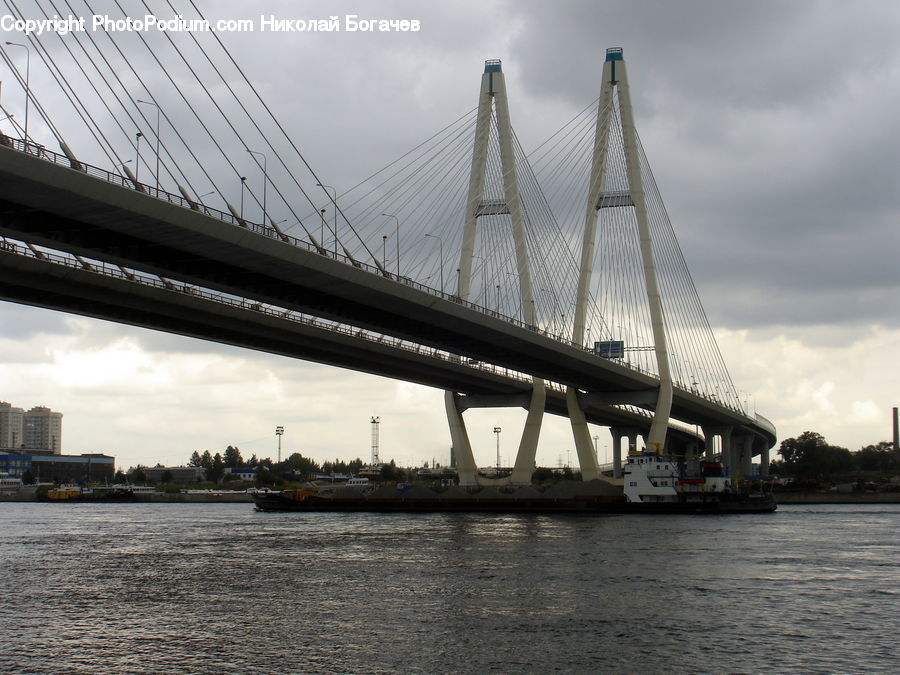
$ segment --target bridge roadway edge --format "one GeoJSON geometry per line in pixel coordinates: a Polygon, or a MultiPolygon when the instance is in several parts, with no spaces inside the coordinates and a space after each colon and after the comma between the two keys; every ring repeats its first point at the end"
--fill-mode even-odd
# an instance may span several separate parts
{"type": "MultiPolygon", "coordinates": [[[[0,299],[11,302],[95,318],[348,369],[441,389],[450,389],[469,395],[503,395],[528,393],[531,384],[455,360],[443,359],[428,353],[417,353],[350,333],[342,333],[261,312],[250,307],[224,305],[180,290],[155,287],[104,276],[88,270],[54,264],[0,250],[0,299]]],[[[647,427],[647,418],[612,406],[592,405],[586,409],[593,424],[647,427]]],[[[546,412],[566,417],[565,395],[561,390],[548,395],[546,412]]]]}
{"type": "MultiPolygon", "coordinates": [[[[327,257],[168,202],[5,147],[0,147],[0,232],[11,237],[148,272],[376,331],[510,368],[587,391],[645,391],[657,386],[653,378],[525,328],[488,316],[482,312],[327,257]]],[[[740,413],[680,390],[672,415],[696,424],[730,424],[750,430],[759,439],[754,448],[773,445],[775,435],[740,413]]]]}
{"type": "MultiPolygon", "coordinates": [[[[582,369],[596,358],[533,331],[494,318],[450,300],[433,295],[324,256],[169,203],[0,146],[0,212],[0,232],[14,238],[182,281],[410,340],[565,383],[583,380],[582,369]],[[28,172],[52,170],[54,181],[30,180],[7,174],[4,152],[33,164],[28,172]],[[546,358],[557,348],[568,349],[565,358],[546,358]],[[574,358],[585,362],[566,368],[559,363],[574,358]],[[16,216],[16,204],[24,204],[29,210],[16,216]]],[[[591,390],[644,389],[655,386],[652,378],[609,362],[592,364],[605,371],[591,390]]]]}

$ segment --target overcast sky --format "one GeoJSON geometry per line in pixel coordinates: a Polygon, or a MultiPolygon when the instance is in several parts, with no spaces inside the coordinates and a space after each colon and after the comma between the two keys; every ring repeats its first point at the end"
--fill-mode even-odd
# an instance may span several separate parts
{"type": "MultiPolygon", "coordinates": [[[[896,380],[900,362],[900,189],[900,40],[900,4],[885,2],[564,1],[560,2],[260,2],[260,12],[237,2],[197,2],[213,18],[326,18],[331,15],[418,19],[422,29],[416,33],[226,34],[223,39],[327,185],[351,186],[475,106],[484,59],[502,58],[514,126],[525,148],[536,146],[596,97],[606,47],[624,47],[639,134],[735,385],[756,410],[776,423],[780,440],[811,429],[852,450],[890,437],[890,408],[900,402],[896,380]]],[[[0,302],[0,399],[25,408],[44,404],[64,414],[64,452],[100,451],[117,457],[118,465],[185,463],[192,452],[237,444],[245,455],[275,456],[275,425],[284,425],[283,454],[298,451],[317,460],[369,457],[369,417],[381,416],[382,456],[407,464],[448,460],[449,439],[440,391],[327,367],[0,302]]],[[[525,411],[467,411],[466,415],[477,458],[482,465],[494,462],[494,425],[503,426],[501,454],[511,464],[525,411]]],[[[567,422],[548,416],[537,460],[544,465],[575,460],[567,422]]],[[[21,91],[2,66],[2,103],[22,119],[21,91]]],[[[52,88],[36,62],[31,65],[34,90],[52,88]]],[[[600,458],[609,454],[609,434],[598,427],[600,458]]],[[[161,16],[165,3],[151,3],[161,16]]],[[[135,2],[134,17],[146,13],[135,2]]]]}

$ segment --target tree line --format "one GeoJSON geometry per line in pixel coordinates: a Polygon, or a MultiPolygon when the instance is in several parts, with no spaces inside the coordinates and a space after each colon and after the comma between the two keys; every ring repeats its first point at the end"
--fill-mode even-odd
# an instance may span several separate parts
{"type": "MultiPolygon", "coordinates": [[[[257,458],[254,453],[249,460],[244,460],[238,447],[228,445],[223,454],[218,452],[212,454],[208,449],[201,454],[195,450],[188,461],[189,466],[203,468],[208,481],[217,483],[227,478],[229,474],[225,469],[252,468],[257,471],[256,482],[260,484],[274,484],[289,479],[304,479],[318,475],[343,474],[348,476],[356,474],[366,465],[360,457],[349,461],[337,460],[320,463],[299,453],[293,453],[279,463],[269,458],[257,458]]],[[[406,471],[396,466],[393,460],[381,467],[379,479],[387,481],[406,480],[406,471]]]]}
{"type": "Polygon", "coordinates": [[[780,445],[778,452],[783,459],[771,463],[770,470],[771,474],[790,476],[800,479],[815,479],[839,476],[846,476],[856,473],[866,473],[890,475],[900,472],[900,458],[889,441],[883,441],[873,445],[868,445],[854,452],[842,447],[830,445],[821,434],[807,430],[797,437],[784,440],[780,445]]]}

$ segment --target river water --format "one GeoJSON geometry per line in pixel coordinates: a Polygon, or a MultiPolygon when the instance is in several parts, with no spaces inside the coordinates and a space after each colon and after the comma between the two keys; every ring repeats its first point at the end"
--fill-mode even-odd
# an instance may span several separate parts
{"type": "Polygon", "coordinates": [[[71,504],[1,503],[0,516],[0,672],[390,673],[575,672],[897,672],[900,665],[900,506],[783,506],[775,514],[723,516],[564,516],[445,514],[341,514],[261,513],[248,504],[71,504]]]}

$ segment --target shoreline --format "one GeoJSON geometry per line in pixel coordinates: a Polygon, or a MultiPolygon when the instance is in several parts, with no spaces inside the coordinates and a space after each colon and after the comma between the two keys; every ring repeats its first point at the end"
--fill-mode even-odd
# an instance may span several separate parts
{"type": "MultiPolygon", "coordinates": [[[[900,504],[900,492],[852,492],[848,493],[828,492],[774,492],[777,505],[832,504],[900,504]]],[[[245,503],[252,504],[253,500],[250,494],[245,492],[221,492],[199,493],[195,492],[181,493],[145,492],[135,494],[134,499],[122,500],[73,500],[73,503],[141,503],[245,503]]],[[[37,499],[32,491],[26,490],[21,493],[0,495],[0,502],[28,502],[63,503],[37,499]]]]}
{"type": "Polygon", "coordinates": [[[253,504],[250,493],[240,492],[180,493],[148,492],[135,494],[133,498],[123,499],[88,499],[56,500],[38,499],[32,491],[26,490],[18,494],[0,496],[0,503],[7,502],[75,503],[124,504],[139,503],[244,503],[253,504]]]}
{"type": "Polygon", "coordinates": [[[775,492],[774,496],[778,505],[810,504],[900,504],[900,492],[852,492],[848,493],[826,492],[775,492]]]}

